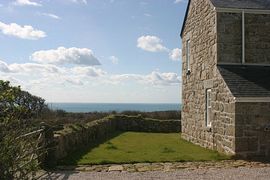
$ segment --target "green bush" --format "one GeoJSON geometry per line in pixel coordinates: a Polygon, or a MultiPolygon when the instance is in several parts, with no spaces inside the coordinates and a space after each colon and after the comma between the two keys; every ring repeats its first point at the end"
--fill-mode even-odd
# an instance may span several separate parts
{"type": "Polygon", "coordinates": [[[35,121],[32,120],[37,117],[44,107],[46,109],[45,101],[41,98],[34,96],[27,92],[21,90],[20,87],[12,87],[9,82],[4,81],[0,80],[0,175],[1,179],[29,179],[28,173],[34,173],[38,166],[36,160],[30,163],[26,163],[29,161],[28,153],[31,148],[31,151],[35,142],[33,138],[27,138],[22,135],[32,131],[36,128],[35,121]]]}

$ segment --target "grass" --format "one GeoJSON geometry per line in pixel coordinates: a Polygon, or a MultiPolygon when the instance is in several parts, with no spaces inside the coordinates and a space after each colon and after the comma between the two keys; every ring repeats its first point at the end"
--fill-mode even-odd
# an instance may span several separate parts
{"type": "Polygon", "coordinates": [[[229,159],[229,157],[207,149],[205,149],[190,143],[182,139],[181,138],[179,133],[148,133],[126,132],[116,134],[113,138],[102,143],[94,147],[75,152],[62,161],[62,164],[69,165],[103,164],[114,163],[125,163],[148,162],[154,162],[199,161],[214,161],[226,159],[229,159]]]}

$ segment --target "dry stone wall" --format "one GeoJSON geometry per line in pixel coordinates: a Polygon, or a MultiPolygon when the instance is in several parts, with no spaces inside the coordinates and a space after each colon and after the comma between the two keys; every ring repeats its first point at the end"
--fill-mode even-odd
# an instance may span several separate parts
{"type": "Polygon", "coordinates": [[[72,125],[64,129],[55,133],[54,140],[55,147],[54,150],[50,156],[53,156],[55,161],[62,159],[70,153],[75,151],[83,147],[88,147],[92,145],[101,140],[106,139],[114,132],[119,131],[129,131],[144,132],[171,133],[180,132],[181,128],[181,120],[163,120],[145,119],[140,116],[118,116],[116,115],[105,118],[101,120],[94,121],[89,123],[84,126],[72,125]]]}
{"type": "Polygon", "coordinates": [[[111,133],[115,132],[117,127],[117,122],[113,119],[111,119],[107,118],[109,119],[104,119],[96,121],[91,122],[85,125],[86,126],[75,125],[71,125],[58,132],[55,132],[54,139],[54,151],[52,155],[56,161],[65,157],[70,153],[83,147],[90,145],[94,143],[98,140],[105,139],[105,138],[110,136],[111,133]]]}

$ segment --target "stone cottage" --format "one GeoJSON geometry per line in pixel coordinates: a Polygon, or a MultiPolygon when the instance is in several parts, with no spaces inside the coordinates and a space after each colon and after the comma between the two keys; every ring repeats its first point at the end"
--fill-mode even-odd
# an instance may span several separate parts
{"type": "Polygon", "coordinates": [[[182,90],[182,137],[187,140],[204,147],[216,150],[231,155],[238,155],[247,157],[254,156],[265,156],[270,157],[270,0],[189,0],[187,9],[181,33],[183,47],[182,48],[182,81],[183,85],[182,90]]]}

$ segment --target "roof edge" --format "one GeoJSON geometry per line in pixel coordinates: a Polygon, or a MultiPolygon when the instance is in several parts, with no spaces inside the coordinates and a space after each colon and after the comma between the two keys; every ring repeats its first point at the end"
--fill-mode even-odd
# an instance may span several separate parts
{"type": "Polygon", "coordinates": [[[187,18],[190,6],[191,0],[188,0],[188,4],[186,10],[184,20],[182,24],[181,32],[180,33],[180,37],[182,38],[183,33],[187,18]]]}
{"type": "MultiPolygon", "coordinates": [[[[182,38],[184,29],[185,27],[186,22],[189,10],[190,6],[191,0],[188,0],[188,4],[186,10],[184,19],[181,30],[180,35],[181,39],[182,38]]],[[[215,7],[211,0],[209,0],[207,1],[211,3],[210,4],[214,7],[215,7]]]]}
{"type": "Polygon", "coordinates": [[[265,64],[261,63],[263,64],[255,63],[257,64],[253,63],[226,63],[220,62],[222,63],[217,63],[217,66],[231,66],[240,67],[238,66],[247,67],[270,67],[270,64],[265,64]]]}
{"type": "Polygon", "coordinates": [[[240,13],[244,11],[245,13],[258,14],[270,14],[270,9],[263,9],[247,8],[229,8],[215,7],[216,11],[219,12],[223,12],[236,13],[240,13]]]}
{"type": "Polygon", "coordinates": [[[258,102],[270,102],[270,97],[235,97],[235,101],[237,102],[241,102],[245,103],[244,102],[246,103],[251,102],[255,102],[253,103],[258,102]]]}

